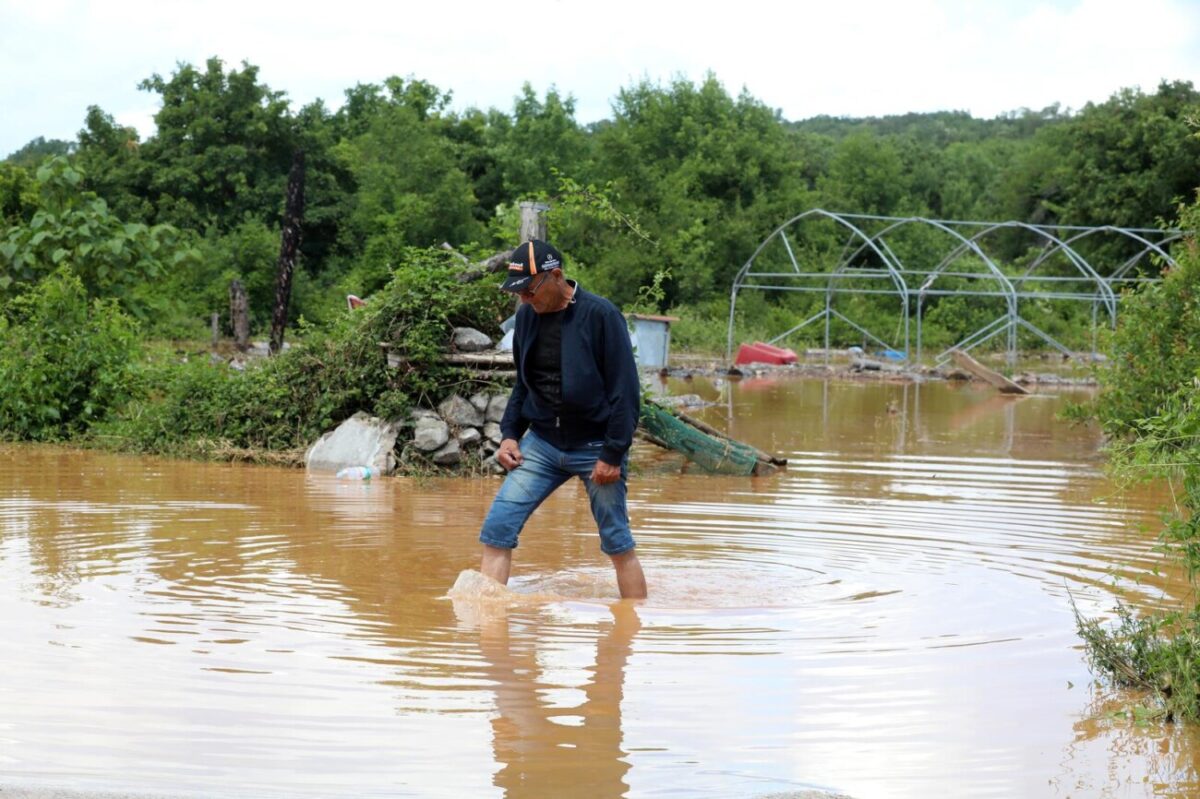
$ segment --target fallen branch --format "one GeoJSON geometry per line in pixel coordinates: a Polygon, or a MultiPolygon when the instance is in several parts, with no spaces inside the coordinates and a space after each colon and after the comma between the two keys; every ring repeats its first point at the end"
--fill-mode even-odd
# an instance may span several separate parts
{"type": "Polygon", "coordinates": [[[511,251],[504,251],[493,255],[469,269],[461,273],[457,277],[458,282],[463,283],[473,282],[500,271],[506,268],[511,256],[511,251]]]}

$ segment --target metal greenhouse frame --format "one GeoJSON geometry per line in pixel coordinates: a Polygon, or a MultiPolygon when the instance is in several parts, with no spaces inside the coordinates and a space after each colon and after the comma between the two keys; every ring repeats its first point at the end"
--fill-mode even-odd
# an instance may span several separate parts
{"type": "Polygon", "coordinates": [[[748,290],[824,293],[824,309],[768,341],[773,344],[812,324],[824,321],[825,350],[831,349],[831,324],[838,320],[861,333],[864,338],[884,348],[901,352],[905,360],[922,362],[922,310],[927,298],[938,296],[993,297],[1003,306],[1003,313],[934,357],[935,366],[946,364],[953,349],[969,351],[998,336],[1004,336],[1008,363],[1016,361],[1018,332],[1025,331],[1068,356],[1077,354],[1021,314],[1021,301],[1083,302],[1092,304],[1092,351],[1102,312],[1108,325],[1115,325],[1121,288],[1159,278],[1137,276],[1135,269],[1147,256],[1160,259],[1163,267],[1175,266],[1166,246],[1184,235],[1183,231],[1145,228],[1046,226],[1017,222],[959,221],[837,213],[814,208],[788,220],[767,236],[738,272],[732,285],[726,355],[733,358],[735,313],[739,291],[748,290]],[[899,301],[901,315],[891,344],[834,307],[839,295],[895,295],[899,301]],[[805,221],[826,218],[845,230],[846,239],[835,265],[823,268],[797,255],[798,230],[805,221]],[[1021,272],[1005,272],[985,248],[989,235],[1016,230],[1043,241],[1041,250],[1021,272]],[[917,225],[945,238],[950,246],[937,264],[905,264],[896,253],[895,239],[902,231],[909,232],[917,225]],[[1079,242],[1099,234],[1123,237],[1132,241],[1134,254],[1117,264],[1092,265],[1079,251],[1079,242]],[[935,285],[943,278],[956,278],[981,287],[935,285]],[[1057,274],[1046,274],[1051,263],[1058,265],[1057,274]]]}

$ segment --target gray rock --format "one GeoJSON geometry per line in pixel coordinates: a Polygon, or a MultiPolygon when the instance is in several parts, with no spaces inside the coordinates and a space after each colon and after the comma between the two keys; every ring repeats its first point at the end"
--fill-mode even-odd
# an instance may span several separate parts
{"type": "Polygon", "coordinates": [[[461,460],[461,449],[457,440],[451,439],[444,444],[440,449],[433,453],[432,459],[435,464],[444,466],[457,465],[461,460]]]}
{"type": "Polygon", "coordinates": [[[508,396],[503,394],[493,395],[489,402],[486,411],[486,421],[500,423],[506,409],[508,401],[508,396]]]}
{"type": "Polygon", "coordinates": [[[426,418],[441,419],[437,412],[431,409],[423,408],[414,408],[410,414],[410,418],[415,422],[421,419],[426,418]]]}
{"type": "Polygon", "coordinates": [[[444,421],[456,427],[481,426],[484,422],[483,414],[468,401],[455,393],[438,405],[438,411],[444,421]]]}
{"type": "Polygon", "coordinates": [[[476,352],[489,349],[492,345],[492,340],[486,335],[476,329],[464,327],[458,327],[453,330],[453,347],[461,352],[476,352]]]}
{"type": "Polygon", "coordinates": [[[490,456],[483,461],[482,465],[485,470],[493,474],[504,475],[507,470],[498,462],[494,456],[490,456]]]}
{"type": "Polygon", "coordinates": [[[334,430],[324,435],[308,449],[305,460],[307,469],[318,471],[335,471],[348,466],[372,466],[382,474],[389,474],[395,469],[394,448],[400,425],[360,412],[345,421],[334,430]]]}
{"type": "Polygon", "coordinates": [[[484,392],[479,392],[469,398],[470,404],[482,413],[486,412],[489,401],[489,395],[484,392]]]}
{"type": "Polygon", "coordinates": [[[461,447],[470,447],[476,445],[482,440],[482,436],[479,430],[473,427],[468,427],[461,430],[457,436],[457,441],[461,447]]]}
{"type": "Polygon", "coordinates": [[[424,452],[430,452],[436,450],[446,444],[449,438],[449,426],[439,418],[433,417],[424,417],[417,420],[415,427],[413,441],[415,447],[424,452]]]}
{"type": "Polygon", "coordinates": [[[487,422],[483,427],[483,435],[490,441],[499,445],[503,439],[503,435],[499,424],[492,422],[487,422]]]}

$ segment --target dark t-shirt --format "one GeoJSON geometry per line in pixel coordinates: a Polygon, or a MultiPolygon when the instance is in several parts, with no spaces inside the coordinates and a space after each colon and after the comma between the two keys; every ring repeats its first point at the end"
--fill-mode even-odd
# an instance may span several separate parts
{"type": "Polygon", "coordinates": [[[529,357],[529,370],[528,375],[530,387],[544,404],[552,409],[557,417],[562,410],[562,326],[564,311],[539,314],[537,333],[529,357]]]}

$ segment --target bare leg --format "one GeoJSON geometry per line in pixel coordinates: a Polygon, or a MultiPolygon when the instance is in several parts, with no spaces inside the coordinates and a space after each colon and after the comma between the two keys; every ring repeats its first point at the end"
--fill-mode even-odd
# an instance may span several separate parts
{"type": "Polygon", "coordinates": [[[512,554],[512,549],[494,547],[484,544],[483,549],[480,570],[482,574],[503,585],[507,584],[511,570],[512,554]]]}
{"type": "Polygon", "coordinates": [[[643,599],[647,597],[647,585],[641,565],[634,550],[631,550],[611,557],[616,573],[620,594],[623,599],[643,599]]]}

